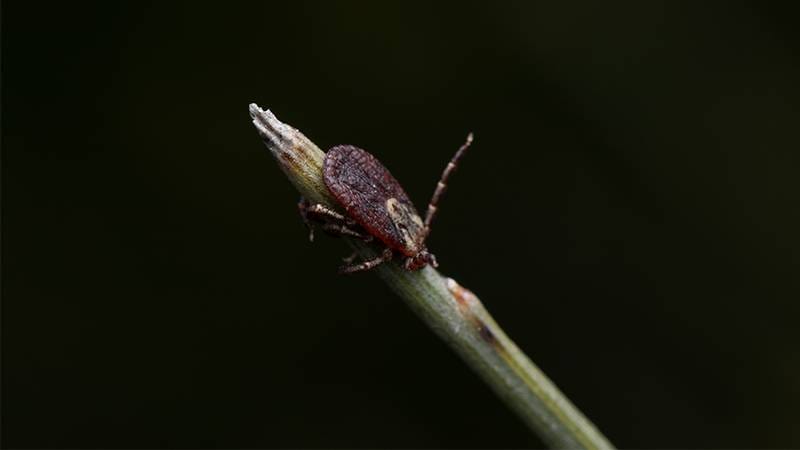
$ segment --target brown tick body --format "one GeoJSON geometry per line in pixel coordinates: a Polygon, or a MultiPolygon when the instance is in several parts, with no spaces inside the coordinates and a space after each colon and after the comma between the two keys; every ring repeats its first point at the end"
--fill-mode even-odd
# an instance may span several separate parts
{"type": "MultiPolygon", "coordinates": [[[[340,272],[347,273],[368,270],[393,258],[395,253],[404,258],[404,267],[408,270],[418,270],[427,265],[438,266],[436,259],[427,249],[425,242],[430,232],[430,225],[435,215],[440,198],[446,188],[446,181],[473,139],[470,132],[466,141],[451,159],[443,173],[432,198],[424,221],[417,212],[401,185],[374,156],[362,149],[349,145],[335,146],[327,152],[323,167],[323,178],[327,188],[347,214],[341,214],[320,204],[310,204],[302,198],[298,206],[302,217],[311,230],[310,238],[314,240],[310,220],[321,223],[323,230],[332,235],[354,237],[368,242],[377,239],[385,246],[379,257],[357,264],[348,264],[340,268],[340,272]]],[[[355,255],[345,260],[351,263],[355,255]]]]}

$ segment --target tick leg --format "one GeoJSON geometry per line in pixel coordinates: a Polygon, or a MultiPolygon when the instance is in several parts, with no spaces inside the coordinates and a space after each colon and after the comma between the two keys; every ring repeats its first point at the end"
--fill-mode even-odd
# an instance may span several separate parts
{"type": "Polygon", "coordinates": [[[362,240],[366,242],[370,242],[373,238],[371,235],[363,234],[346,225],[339,223],[323,223],[321,226],[323,230],[330,235],[338,237],[339,236],[344,236],[356,238],[362,240]]]}
{"type": "Polygon", "coordinates": [[[349,224],[355,223],[352,220],[347,218],[343,215],[321,204],[313,204],[302,198],[298,206],[305,211],[306,216],[320,221],[322,220],[343,222],[349,224]]]}
{"type": "Polygon", "coordinates": [[[425,239],[429,235],[432,221],[436,214],[441,197],[444,193],[447,187],[447,181],[451,174],[457,167],[459,161],[471,144],[473,140],[473,134],[469,133],[464,144],[462,145],[451,159],[442,174],[432,197],[429,203],[424,223],[424,235],[425,239]]]}
{"type": "Polygon", "coordinates": [[[301,196],[297,206],[300,215],[305,225],[309,231],[309,241],[312,242],[314,241],[314,230],[313,225],[309,219],[308,208],[310,204],[305,198],[301,196]]]}
{"type": "Polygon", "coordinates": [[[359,252],[355,251],[349,256],[341,259],[347,265],[351,265],[358,255],[358,253],[359,252]]]}
{"type": "Polygon", "coordinates": [[[305,220],[313,220],[319,222],[340,222],[352,227],[357,226],[357,223],[352,219],[320,203],[313,204],[301,197],[297,207],[305,220]]]}
{"type": "Polygon", "coordinates": [[[387,261],[391,260],[393,256],[391,248],[385,248],[382,254],[373,259],[356,264],[351,264],[345,265],[339,268],[339,274],[349,274],[351,273],[369,270],[387,261]]]}
{"type": "Polygon", "coordinates": [[[324,231],[334,236],[347,236],[357,238],[369,242],[373,238],[367,234],[361,232],[357,223],[353,220],[321,204],[312,204],[302,196],[298,204],[298,210],[302,219],[309,230],[309,240],[313,242],[314,236],[313,222],[321,223],[324,231]]]}

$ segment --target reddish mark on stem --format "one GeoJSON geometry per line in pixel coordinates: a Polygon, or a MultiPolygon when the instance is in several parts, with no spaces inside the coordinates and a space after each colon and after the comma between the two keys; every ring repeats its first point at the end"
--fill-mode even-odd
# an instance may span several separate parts
{"type": "Polygon", "coordinates": [[[296,168],[299,166],[298,162],[295,156],[290,152],[278,152],[278,155],[281,160],[283,164],[296,168]]]}
{"type": "Polygon", "coordinates": [[[475,314],[474,309],[480,307],[480,302],[475,294],[458,284],[455,280],[448,278],[446,282],[448,289],[458,305],[459,309],[464,317],[474,326],[479,336],[488,344],[496,348],[500,351],[504,351],[502,345],[497,339],[495,334],[492,330],[490,325],[485,322],[475,314]]]}

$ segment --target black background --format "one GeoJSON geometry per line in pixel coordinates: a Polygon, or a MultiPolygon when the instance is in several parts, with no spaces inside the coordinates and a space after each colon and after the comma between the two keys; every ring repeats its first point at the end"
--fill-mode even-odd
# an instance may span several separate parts
{"type": "Polygon", "coordinates": [[[800,447],[800,363],[798,317],[800,59],[796,11],[757,2],[564,2],[546,3],[224,3],[3,3],[3,444],[17,447],[540,447],[502,403],[373,275],[338,277],[334,271],[349,248],[325,237],[310,245],[295,210],[297,195],[265,150],[250,122],[246,106],[255,101],[326,148],[343,142],[361,146],[380,158],[422,208],[447,160],[471,129],[477,137],[443,202],[429,245],[446,273],[477,293],[507,332],[617,446],[625,447],[800,447]]]}

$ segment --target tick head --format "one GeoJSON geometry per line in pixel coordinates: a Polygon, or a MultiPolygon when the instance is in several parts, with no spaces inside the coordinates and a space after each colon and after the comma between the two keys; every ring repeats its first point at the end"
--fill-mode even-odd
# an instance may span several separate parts
{"type": "Polygon", "coordinates": [[[422,269],[425,265],[430,265],[435,268],[439,267],[435,256],[426,249],[428,248],[423,248],[423,250],[418,253],[414,256],[408,257],[405,261],[404,268],[411,271],[422,269]]]}

